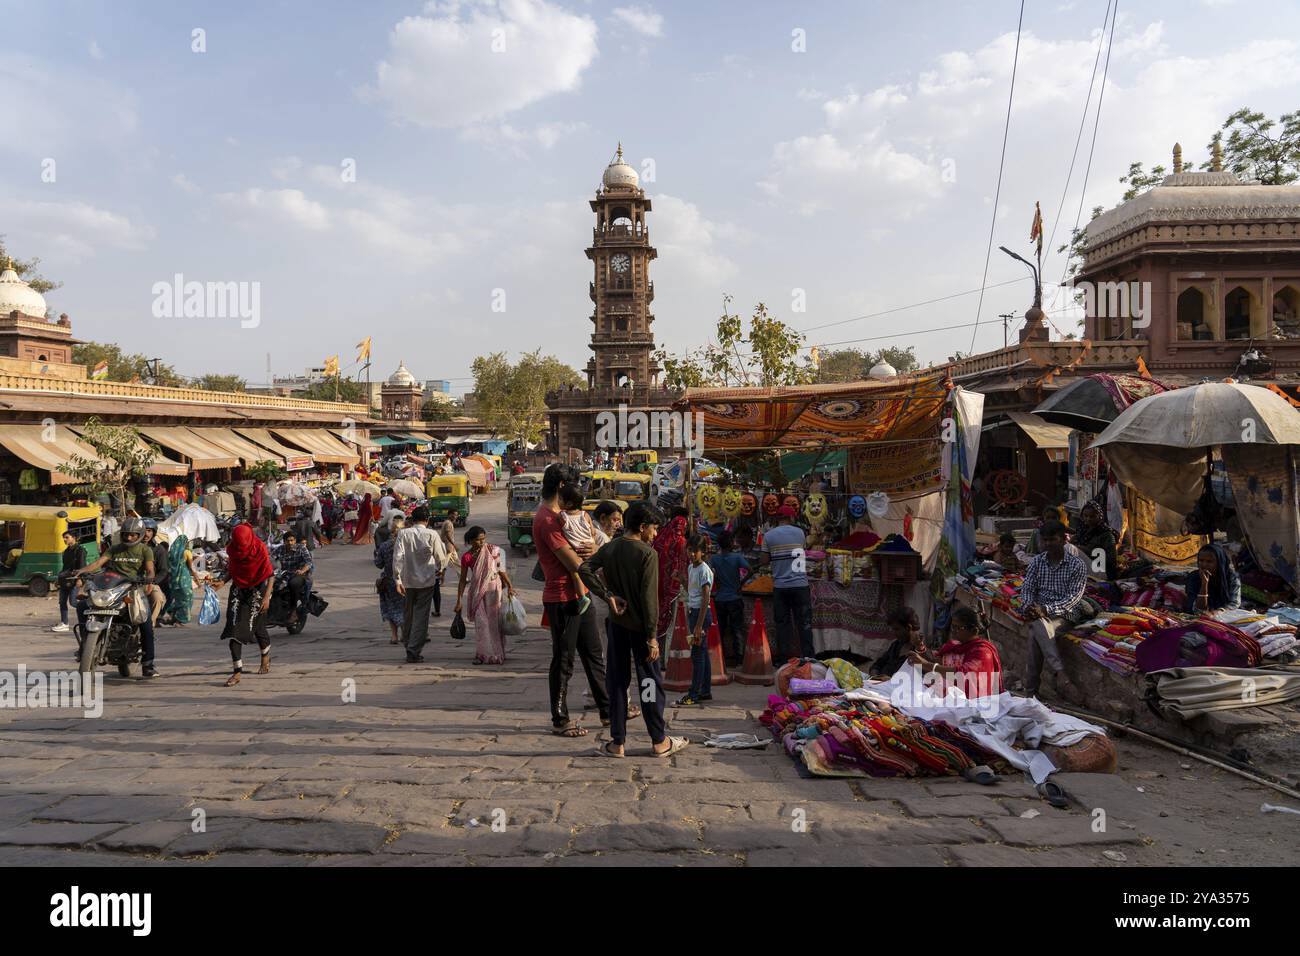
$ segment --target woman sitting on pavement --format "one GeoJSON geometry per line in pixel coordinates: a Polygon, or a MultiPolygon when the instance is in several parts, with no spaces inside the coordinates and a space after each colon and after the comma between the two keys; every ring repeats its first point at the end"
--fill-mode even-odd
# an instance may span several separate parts
{"type": "Polygon", "coordinates": [[[1191,613],[1206,613],[1226,608],[1236,608],[1241,606],[1241,584],[1240,579],[1225,548],[1221,545],[1211,544],[1201,548],[1198,554],[1197,569],[1188,573],[1185,580],[1187,597],[1186,612],[1191,613]]]}
{"type": "Polygon", "coordinates": [[[872,676],[891,677],[907,662],[909,655],[914,652],[923,653],[925,649],[925,643],[921,632],[919,619],[914,609],[910,607],[900,607],[891,612],[888,617],[888,623],[895,635],[895,640],[891,643],[882,656],[871,663],[869,671],[872,676]]]}
{"type": "Polygon", "coordinates": [[[949,631],[950,638],[935,654],[925,650],[909,652],[907,659],[926,673],[943,674],[945,687],[958,687],[968,699],[1000,695],[1002,688],[1000,656],[994,644],[982,635],[982,627],[978,614],[970,607],[960,606],[953,611],[949,631]]]}

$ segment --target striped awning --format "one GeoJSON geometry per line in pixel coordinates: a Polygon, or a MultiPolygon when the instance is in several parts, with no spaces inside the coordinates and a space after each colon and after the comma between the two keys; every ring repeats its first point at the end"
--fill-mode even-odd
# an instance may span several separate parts
{"type": "Polygon", "coordinates": [[[241,428],[232,429],[236,433],[262,447],[274,452],[285,459],[287,470],[294,471],[305,470],[314,467],[314,460],[310,454],[299,449],[286,446],[273,437],[268,429],[262,428],[241,428]]]}
{"type": "Polygon", "coordinates": [[[191,429],[181,426],[151,426],[139,428],[142,435],[154,442],[179,453],[189,459],[192,467],[196,470],[202,470],[216,468],[235,468],[241,466],[239,457],[226,449],[212,443],[196,434],[191,429]]]}
{"type": "Polygon", "coordinates": [[[90,446],[80,441],[70,429],[61,425],[7,424],[0,428],[0,444],[21,460],[40,469],[50,472],[52,485],[76,483],[76,479],[58,470],[76,456],[95,462],[104,462],[90,446]]]}
{"type": "Polygon", "coordinates": [[[317,462],[331,464],[354,465],[360,463],[360,456],[326,429],[306,429],[272,428],[273,433],[279,438],[303,449],[311,454],[317,462]]]}
{"type": "Polygon", "coordinates": [[[376,452],[381,450],[382,444],[378,439],[373,439],[361,436],[355,429],[345,428],[341,429],[336,428],[329,430],[345,442],[355,445],[358,449],[364,452],[376,452]]]}
{"type": "Polygon", "coordinates": [[[285,467],[285,457],[272,450],[267,449],[227,428],[203,427],[194,427],[190,430],[200,437],[238,456],[245,467],[251,467],[262,461],[270,461],[281,467],[285,467]]]}
{"type": "MultiPolygon", "coordinates": [[[[168,457],[159,449],[155,455],[153,462],[148,469],[148,474],[168,476],[183,476],[189,474],[190,468],[186,463],[176,461],[168,457]]],[[[70,426],[70,430],[80,437],[85,430],[79,426],[70,426]]],[[[151,449],[150,445],[141,438],[136,439],[140,447],[144,449],[151,449]]]]}

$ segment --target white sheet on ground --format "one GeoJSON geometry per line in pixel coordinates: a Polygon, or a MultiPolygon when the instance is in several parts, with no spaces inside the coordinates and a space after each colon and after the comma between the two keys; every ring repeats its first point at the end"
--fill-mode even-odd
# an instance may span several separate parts
{"type": "Polygon", "coordinates": [[[943,685],[923,676],[914,665],[907,664],[888,680],[871,683],[844,695],[850,699],[886,701],[905,714],[929,721],[941,721],[956,727],[988,749],[1002,756],[1012,765],[1029,773],[1035,784],[1042,783],[1056,768],[1048,756],[1037,749],[1042,744],[1066,746],[1076,743],[1089,734],[1105,734],[1103,728],[1073,717],[1053,711],[1035,698],[1020,698],[1004,692],[997,696],[967,698],[956,686],[944,690],[943,685]],[[1026,749],[1016,749],[1014,744],[1019,741],[1026,749]]]}

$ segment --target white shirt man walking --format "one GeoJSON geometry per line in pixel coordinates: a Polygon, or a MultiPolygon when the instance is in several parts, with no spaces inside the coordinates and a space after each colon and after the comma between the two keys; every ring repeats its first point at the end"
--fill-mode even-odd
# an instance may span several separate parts
{"type": "Polygon", "coordinates": [[[393,572],[395,588],[404,598],[404,617],[402,627],[402,641],[406,648],[406,663],[417,663],[422,660],[421,651],[428,642],[428,630],[435,587],[446,563],[446,549],[440,535],[429,527],[429,513],[427,507],[419,506],[411,515],[411,525],[398,532],[393,555],[393,572]]]}

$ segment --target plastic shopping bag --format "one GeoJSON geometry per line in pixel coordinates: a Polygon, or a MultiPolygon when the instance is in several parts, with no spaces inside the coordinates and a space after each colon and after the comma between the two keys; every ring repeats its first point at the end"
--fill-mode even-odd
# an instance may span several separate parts
{"type": "Polygon", "coordinates": [[[464,620],[460,612],[456,612],[453,620],[450,626],[450,635],[453,639],[462,640],[466,639],[467,629],[464,620]]]}
{"type": "Polygon", "coordinates": [[[220,606],[217,591],[205,583],[202,603],[198,617],[198,624],[203,625],[211,625],[220,622],[220,606]]]}
{"type": "Polygon", "coordinates": [[[522,602],[518,597],[509,597],[501,604],[500,617],[500,622],[502,633],[508,636],[515,636],[522,635],[527,627],[526,611],[522,602]]]}

